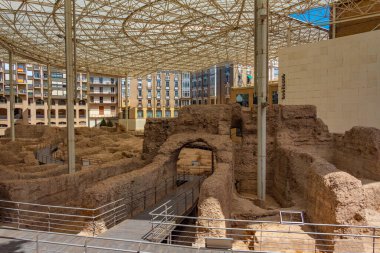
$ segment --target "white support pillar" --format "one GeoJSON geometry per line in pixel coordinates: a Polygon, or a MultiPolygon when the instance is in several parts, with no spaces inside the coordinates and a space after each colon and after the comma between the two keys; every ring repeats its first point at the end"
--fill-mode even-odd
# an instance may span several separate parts
{"type": "Polygon", "coordinates": [[[91,79],[90,76],[90,72],[88,68],[87,72],[87,76],[86,79],[87,77],[86,90],[87,88],[86,95],[86,100],[87,116],[87,121],[88,127],[92,126],[90,124],[90,106],[89,108],[90,100],[90,83],[91,79]]]}
{"type": "Polygon", "coordinates": [[[257,126],[258,150],[257,155],[258,159],[257,168],[257,194],[262,206],[264,205],[266,190],[266,116],[267,96],[268,74],[268,4],[268,0],[256,0],[255,3],[255,76],[255,85],[257,85],[258,108],[257,115],[257,126]]]}
{"type": "Polygon", "coordinates": [[[47,111],[48,119],[48,125],[50,128],[51,124],[51,107],[52,87],[51,71],[51,67],[49,63],[47,67],[48,77],[48,113],[47,111]]]}
{"type": "Polygon", "coordinates": [[[128,107],[129,102],[128,91],[128,75],[126,75],[125,80],[125,107],[126,105],[125,110],[125,114],[126,126],[126,130],[128,133],[129,129],[129,105],[128,107]]]}
{"type": "Polygon", "coordinates": [[[77,43],[73,39],[73,17],[72,0],[65,0],[64,6],[65,16],[65,39],[66,67],[66,77],[67,109],[67,142],[68,148],[67,152],[68,162],[68,173],[75,173],[75,143],[74,120],[74,103],[75,87],[76,85],[74,75],[74,50],[73,43],[77,43]]]}
{"type": "Polygon", "coordinates": [[[11,136],[11,140],[14,141],[15,141],[15,124],[14,116],[15,102],[14,83],[14,78],[13,63],[14,65],[13,58],[13,51],[11,50],[9,50],[9,72],[10,92],[10,120],[11,136]]]}

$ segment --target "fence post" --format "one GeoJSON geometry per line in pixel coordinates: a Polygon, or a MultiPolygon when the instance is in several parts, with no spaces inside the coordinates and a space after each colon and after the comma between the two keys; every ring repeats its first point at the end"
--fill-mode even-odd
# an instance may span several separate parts
{"type": "Polygon", "coordinates": [[[95,222],[94,209],[92,212],[92,221],[93,233],[93,237],[95,237],[95,231],[96,225],[95,227],[95,222]]]}
{"type": "Polygon", "coordinates": [[[39,234],[37,234],[36,237],[36,253],[39,253],[39,234]]]}
{"type": "Polygon", "coordinates": [[[131,200],[130,204],[131,212],[130,210],[131,216],[132,219],[133,215],[133,191],[131,194],[131,200]]]}
{"type": "Polygon", "coordinates": [[[194,190],[193,186],[191,192],[192,200],[192,204],[194,204],[194,190]]]}
{"type": "Polygon", "coordinates": [[[185,191],[185,210],[184,210],[186,213],[187,209],[187,194],[185,191]]]}
{"type": "Polygon", "coordinates": [[[143,204],[144,208],[143,208],[145,211],[146,207],[146,191],[144,191],[144,198],[143,196],[144,201],[143,204]]]}
{"type": "Polygon", "coordinates": [[[375,238],[376,234],[376,228],[373,228],[373,244],[372,242],[373,246],[373,253],[375,253],[376,247],[376,241],[375,243],[376,237],[375,238]]]}
{"type": "Polygon", "coordinates": [[[17,222],[18,230],[20,227],[20,205],[21,204],[17,203],[17,222]]]}
{"type": "Polygon", "coordinates": [[[88,238],[85,239],[84,248],[85,248],[84,252],[87,253],[87,242],[88,238]]]}
{"type": "Polygon", "coordinates": [[[114,227],[116,224],[116,204],[117,202],[114,203],[114,209],[113,207],[114,211],[113,209],[114,216],[114,220],[113,218],[114,222],[114,227]]]}
{"type": "Polygon", "coordinates": [[[157,188],[155,185],[154,199],[155,197],[155,205],[157,202],[157,188]]]}
{"type": "Polygon", "coordinates": [[[50,205],[48,208],[48,231],[51,232],[51,226],[50,221],[51,223],[50,209],[50,205]]]}

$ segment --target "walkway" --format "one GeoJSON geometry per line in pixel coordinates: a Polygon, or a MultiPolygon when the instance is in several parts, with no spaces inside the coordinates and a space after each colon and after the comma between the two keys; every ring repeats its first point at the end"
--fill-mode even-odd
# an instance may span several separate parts
{"type": "Polygon", "coordinates": [[[170,200],[181,206],[180,210],[184,210],[184,212],[177,215],[185,215],[187,211],[190,211],[189,202],[186,208],[183,208],[185,204],[183,200],[184,199],[179,197],[192,192],[195,197],[191,200],[191,207],[197,202],[197,200],[199,193],[199,189],[200,177],[192,177],[185,183],[178,188],[152,207],[147,209],[143,212],[137,216],[132,219],[128,219],[113,227],[109,230],[101,235],[102,236],[120,239],[135,240],[143,240],[143,237],[152,229],[151,218],[150,212],[159,207],[170,200]]]}

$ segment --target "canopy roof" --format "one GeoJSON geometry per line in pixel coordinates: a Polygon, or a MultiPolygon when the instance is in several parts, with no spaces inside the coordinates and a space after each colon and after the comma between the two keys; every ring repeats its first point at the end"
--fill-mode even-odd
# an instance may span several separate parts
{"type": "MultiPolygon", "coordinates": [[[[141,75],[161,70],[193,71],[228,62],[253,66],[254,48],[254,0],[75,0],[77,59],[77,68],[104,74],[123,75],[141,75]]],[[[13,49],[16,55],[41,63],[50,63],[57,66],[65,66],[64,41],[64,15],[63,0],[0,0],[0,43],[4,48],[13,49]]],[[[330,20],[331,0],[271,0],[270,5],[270,17],[269,38],[270,58],[276,58],[279,48],[287,46],[290,41],[293,45],[313,42],[329,38],[326,20],[330,20]],[[323,7],[313,13],[307,10],[323,7]],[[307,19],[301,17],[306,15],[315,17],[307,19]]],[[[348,0],[339,6],[343,9],[354,9],[356,0],[348,0]]]]}

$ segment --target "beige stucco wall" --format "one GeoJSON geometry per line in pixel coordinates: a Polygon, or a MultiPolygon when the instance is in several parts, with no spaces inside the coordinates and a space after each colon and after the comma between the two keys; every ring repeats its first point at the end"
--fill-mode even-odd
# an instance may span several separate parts
{"type": "Polygon", "coordinates": [[[380,31],[369,32],[306,45],[282,49],[279,54],[279,103],[287,105],[311,104],[317,106],[318,115],[328,126],[331,132],[341,133],[355,126],[368,126],[380,128],[380,31]],[[282,99],[282,74],[285,74],[285,99],[282,99]]]}

